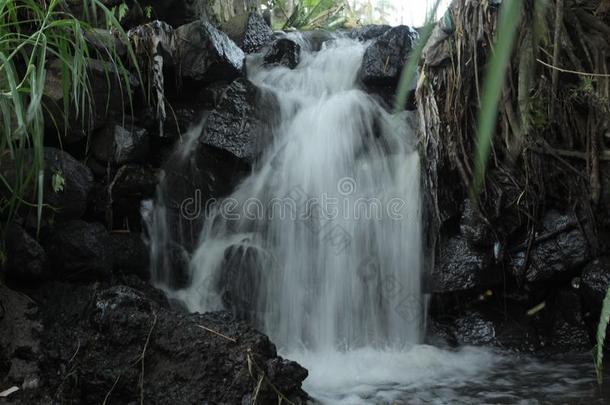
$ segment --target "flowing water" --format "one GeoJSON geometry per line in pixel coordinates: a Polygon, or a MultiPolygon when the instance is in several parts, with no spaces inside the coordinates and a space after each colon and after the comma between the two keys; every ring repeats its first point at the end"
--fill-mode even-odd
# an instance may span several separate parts
{"type": "MultiPolygon", "coordinates": [[[[425,318],[425,298],[421,292],[422,248],[420,172],[413,118],[407,113],[391,115],[357,86],[357,75],[366,45],[346,38],[336,38],[317,50],[297,34],[291,36],[303,46],[302,59],[296,69],[263,66],[260,54],[248,59],[249,79],[260,88],[277,96],[281,114],[273,133],[273,140],[252,172],[230,196],[238,208],[230,215],[218,207],[203,224],[197,247],[190,260],[190,285],[180,290],[167,289],[169,295],[182,301],[191,311],[212,311],[236,305],[239,314],[257,324],[278,346],[280,353],[303,364],[310,372],[304,388],[318,400],[327,403],[538,403],[573,403],[584,398],[596,399],[589,358],[567,363],[544,363],[475,347],[451,351],[421,344],[425,318]],[[218,287],[224,282],[227,253],[245,275],[228,273],[237,280],[233,292],[248,299],[245,305],[227,301],[218,287]],[[577,395],[567,400],[568,392],[577,395]]],[[[153,261],[163,247],[165,209],[158,207],[153,211],[153,261]]],[[[167,281],[166,263],[155,263],[154,274],[159,285],[167,281]]],[[[191,134],[196,137],[202,128],[198,125],[191,134]]],[[[189,154],[187,145],[180,153],[189,154]]]]}

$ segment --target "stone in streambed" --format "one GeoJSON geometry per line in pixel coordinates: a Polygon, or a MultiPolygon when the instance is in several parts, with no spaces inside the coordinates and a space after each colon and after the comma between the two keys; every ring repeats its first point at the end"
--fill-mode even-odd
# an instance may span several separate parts
{"type": "Polygon", "coordinates": [[[388,30],[378,37],[369,45],[364,54],[359,76],[362,82],[368,86],[394,86],[398,84],[403,69],[407,62],[410,53],[418,37],[417,32],[411,28],[406,26],[398,26],[388,30]]]}
{"type": "Polygon", "coordinates": [[[200,145],[213,147],[228,152],[250,164],[256,160],[271,140],[271,124],[269,120],[277,109],[277,101],[270,95],[263,92],[246,79],[238,79],[227,88],[216,108],[206,119],[199,141],[200,145]]]}
{"type": "Polygon", "coordinates": [[[263,58],[266,65],[278,65],[287,67],[293,69],[300,63],[300,55],[301,49],[300,45],[287,38],[280,38],[273,43],[263,58]]]}
{"type": "Polygon", "coordinates": [[[485,251],[474,247],[469,244],[466,239],[460,236],[455,236],[441,244],[439,254],[437,258],[433,272],[433,292],[463,291],[475,289],[481,289],[496,285],[502,281],[502,270],[494,265],[490,250],[485,251]]]}

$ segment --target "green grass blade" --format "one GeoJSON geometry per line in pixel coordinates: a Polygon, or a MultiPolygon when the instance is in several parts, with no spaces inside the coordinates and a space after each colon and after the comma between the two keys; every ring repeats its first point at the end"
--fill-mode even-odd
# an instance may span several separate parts
{"type": "Polygon", "coordinates": [[[409,92],[417,71],[418,66],[424,49],[431,35],[435,25],[434,20],[437,11],[440,4],[440,0],[436,0],[428,15],[426,23],[420,33],[420,37],[416,44],[415,48],[411,51],[407,65],[403,68],[397,90],[394,109],[397,112],[403,111],[405,108],[409,92]]]}
{"type": "Polygon", "coordinates": [[[487,69],[481,100],[481,108],[478,119],[478,137],[476,146],[474,180],[472,193],[475,197],[480,191],[484,181],[486,168],[489,157],[493,133],[495,131],[498,112],[498,106],[505,81],[512,51],[514,45],[521,16],[522,0],[504,0],[500,12],[497,38],[494,51],[487,69]]]}
{"type": "Polygon", "coordinates": [[[598,384],[601,385],[603,380],[603,368],[604,346],[607,327],[610,320],[610,288],[609,288],[604,298],[601,312],[596,335],[595,358],[595,364],[598,384]]]}

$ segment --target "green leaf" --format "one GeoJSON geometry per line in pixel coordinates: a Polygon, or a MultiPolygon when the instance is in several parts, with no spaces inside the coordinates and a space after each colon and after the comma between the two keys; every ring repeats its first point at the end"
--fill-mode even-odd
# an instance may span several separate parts
{"type": "Polygon", "coordinates": [[[595,353],[595,364],[598,384],[601,385],[603,380],[603,366],[604,348],[607,326],[610,320],[610,288],[609,288],[604,298],[596,335],[596,345],[594,349],[595,353]]]}
{"type": "Polygon", "coordinates": [[[61,171],[58,171],[53,174],[52,179],[52,188],[54,192],[59,193],[57,192],[62,192],[64,189],[65,184],[65,180],[63,176],[61,171]]]}

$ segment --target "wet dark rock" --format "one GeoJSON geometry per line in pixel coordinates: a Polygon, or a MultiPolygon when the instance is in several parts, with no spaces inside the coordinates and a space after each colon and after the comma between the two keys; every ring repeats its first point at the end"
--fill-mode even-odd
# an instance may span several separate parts
{"type": "Polygon", "coordinates": [[[266,371],[268,376],[274,383],[280,392],[298,392],[301,388],[301,381],[305,380],[308,375],[308,371],[296,362],[276,357],[267,361],[266,366],[266,371]]]}
{"type": "Polygon", "coordinates": [[[366,26],[357,28],[352,30],[348,32],[348,37],[362,41],[374,39],[382,35],[392,28],[388,25],[368,25],[366,26]]]}
{"type": "Polygon", "coordinates": [[[494,243],[492,233],[484,218],[471,201],[468,198],[464,203],[464,207],[461,218],[460,229],[461,234],[466,238],[468,242],[476,246],[485,247],[491,247],[494,243]]]}
{"type": "Polygon", "coordinates": [[[222,25],[222,30],[227,33],[230,38],[247,54],[258,52],[272,41],[273,37],[273,31],[264,19],[262,15],[257,12],[249,12],[251,13],[236,16],[226,23],[222,25]]]}
{"type": "MultiPolygon", "coordinates": [[[[90,170],[84,165],[65,152],[56,148],[46,147],[43,154],[45,175],[43,186],[43,203],[48,206],[43,211],[44,218],[58,217],[62,219],[78,219],[83,215],[86,209],[89,193],[92,187],[93,178],[90,170]],[[54,180],[63,180],[63,187],[53,187],[54,180]]],[[[16,170],[14,162],[7,157],[0,162],[0,173],[13,188],[16,181],[16,170]]],[[[37,201],[37,195],[32,184],[24,193],[24,198],[29,201],[37,201]]],[[[34,150],[26,149],[22,158],[26,162],[25,167],[32,164],[34,157],[34,150]]],[[[0,197],[10,198],[12,192],[0,184],[0,197]]],[[[23,210],[27,209],[24,205],[23,210]]]]}
{"type": "Polygon", "coordinates": [[[224,260],[221,266],[222,269],[218,287],[219,293],[226,308],[234,313],[237,318],[243,320],[253,323],[257,322],[256,304],[259,300],[257,294],[260,289],[260,284],[265,272],[272,264],[264,252],[257,248],[240,245],[237,245],[226,248],[224,260]]]}
{"type": "Polygon", "coordinates": [[[392,28],[377,38],[369,45],[364,54],[362,64],[359,75],[363,83],[368,86],[393,86],[397,85],[402,71],[407,61],[410,52],[418,37],[417,32],[411,28],[406,26],[399,26],[392,28]]]}
{"type": "Polygon", "coordinates": [[[127,164],[119,169],[108,187],[108,193],[113,212],[115,216],[138,216],[140,211],[141,200],[149,199],[154,196],[158,180],[155,170],[147,166],[132,164],[127,164]]]}
{"type": "Polygon", "coordinates": [[[105,279],[112,274],[112,260],[109,235],[104,226],[98,223],[89,223],[79,220],[74,220],[58,225],[54,230],[45,246],[52,261],[56,276],[61,279],[77,281],[88,281],[105,279]]]}
{"type": "Polygon", "coordinates": [[[601,308],[603,300],[610,285],[610,257],[605,256],[594,260],[588,264],[587,264],[582,273],[580,280],[580,287],[581,295],[591,309],[598,310],[601,308]]]}
{"type": "Polygon", "coordinates": [[[497,284],[502,281],[502,273],[501,269],[493,265],[493,260],[491,254],[475,248],[470,245],[465,238],[459,236],[451,238],[441,245],[433,273],[433,291],[438,292],[443,292],[467,290],[481,288],[486,288],[497,284]]]}
{"type": "Polygon", "coordinates": [[[141,236],[135,233],[113,233],[110,237],[114,269],[124,274],[133,274],[147,280],[149,277],[149,251],[141,236]]]}
{"type": "Polygon", "coordinates": [[[5,244],[7,255],[6,275],[9,279],[23,281],[31,281],[35,282],[44,280],[50,276],[47,264],[47,257],[45,252],[41,245],[20,226],[14,223],[9,225],[6,234],[5,244]]]}
{"type": "Polygon", "coordinates": [[[590,259],[589,246],[586,238],[578,226],[577,219],[570,215],[563,215],[555,211],[550,211],[544,216],[542,228],[536,237],[545,237],[539,243],[535,242],[531,249],[528,268],[524,270],[526,255],[525,248],[513,256],[513,263],[518,272],[525,271],[525,277],[527,281],[532,282],[567,279],[590,259]]]}
{"type": "Polygon", "coordinates": [[[41,347],[40,338],[43,328],[38,315],[38,309],[35,303],[24,294],[14,291],[0,283],[0,382],[2,382],[2,390],[16,384],[20,388],[24,385],[36,384],[40,377],[41,355],[41,347]]]}
{"type": "Polygon", "coordinates": [[[92,152],[95,158],[104,163],[110,162],[114,165],[121,165],[132,162],[139,162],[145,160],[149,152],[149,138],[147,130],[134,126],[123,127],[122,125],[114,124],[110,124],[96,134],[93,139],[92,146],[92,152]]]}
{"type": "Polygon", "coordinates": [[[201,20],[180,27],[175,31],[176,43],[176,51],[175,56],[178,61],[178,71],[182,78],[199,83],[209,83],[219,80],[230,80],[243,75],[244,60],[245,56],[243,51],[224,33],[220,31],[207,21],[201,20]]]}
{"type": "Polygon", "coordinates": [[[301,49],[300,45],[287,38],[280,38],[273,43],[267,53],[265,54],[264,59],[265,64],[270,65],[280,65],[293,69],[300,63],[300,53],[301,49]]]}
{"type": "Polygon", "coordinates": [[[245,79],[240,79],[233,82],[227,89],[217,107],[208,117],[205,123],[199,143],[205,147],[212,147],[226,151],[248,163],[254,162],[271,139],[271,134],[268,117],[272,116],[277,106],[276,100],[269,94],[264,93],[258,89],[249,81],[245,79]]]}
{"type": "Polygon", "coordinates": [[[456,340],[459,345],[474,345],[478,346],[491,345],[496,343],[496,327],[493,321],[486,318],[476,311],[471,311],[455,320],[453,326],[453,332],[456,340]]]}
{"type": "MultiPolygon", "coordinates": [[[[102,403],[107,397],[107,403],[126,404],[141,400],[145,403],[217,403],[238,404],[246,402],[255,390],[259,375],[264,372],[271,383],[283,389],[282,393],[295,403],[304,403],[308,396],[301,390],[301,383],[308,373],[295,363],[278,358],[275,347],[267,338],[244,323],[234,321],[232,314],[223,312],[195,314],[174,311],[151,298],[149,291],[121,285],[106,287],[75,286],[58,283],[36,292],[44,312],[45,325],[49,331],[44,335],[46,348],[45,377],[60,403],[102,403]],[[144,373],[143,393],[139,383],[143,367],[144,373]],[[56,390],[61,382],[62,390],[56,390]]],[[[264,383],[258,399],[262,403],[274,403],[278,396],[264,383]]]]}

